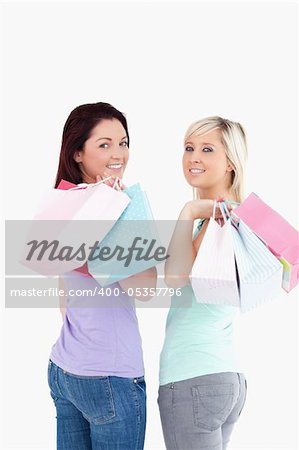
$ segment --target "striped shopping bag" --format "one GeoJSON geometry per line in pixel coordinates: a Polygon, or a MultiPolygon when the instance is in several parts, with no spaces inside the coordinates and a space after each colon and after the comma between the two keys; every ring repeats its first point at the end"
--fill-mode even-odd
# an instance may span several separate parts
{"type": "Polygon", "coordinates": [[[272,300],[278,297],[281,292],[281,288],[283,272],[283,266],[279,261],[267,248],[264,244],[250,229],[244,222],[240,220],[237,228],[232,225],[234,249],[237,267],[240,293],[240,306],[242,312],[246,312],[258,306],[264,302],[272,300]]]}
{"type": "Polygon", "coordinates": [[[241,312],[246,312],[258,306],[264,302],[272,300],[276,298],[280,295],[283,272],[283,266],[279,261],[268,249],[265,245],[247,225],[241,220],[236,221],[233,215],[230,214],[224,202],[219,205],[222,211],[231,227],[233,239],[233,244],[236,262],[240,297],[240,304],[241,312]]]}

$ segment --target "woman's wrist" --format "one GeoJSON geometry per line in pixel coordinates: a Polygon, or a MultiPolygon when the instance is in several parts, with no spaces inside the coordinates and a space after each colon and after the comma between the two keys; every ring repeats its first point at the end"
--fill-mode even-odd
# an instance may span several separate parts
{"type": "Polygon", "coordinates": [[[187,202],[181,211],[181,212],[179,216],[179,220],[190,220],[194,221],[195,219],[192,209],[192,207],[191,202],[187,202]]]}

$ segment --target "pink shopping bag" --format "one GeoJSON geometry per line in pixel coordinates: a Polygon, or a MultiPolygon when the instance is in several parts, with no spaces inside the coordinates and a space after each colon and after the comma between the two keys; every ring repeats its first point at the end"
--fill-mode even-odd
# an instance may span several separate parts
{"type": "Polygon", "coordinates": [[[279,260],[283,266],[283,276],[282,287],[288,292],[292,290],[297,284],[299,280],[299,232],[293,227],[279,214],[258,197],[255,193],[251,193],[242,204],[233,210],[233,215],[242,219],[251,230],[265,243],[268,248],[279,260]]]}

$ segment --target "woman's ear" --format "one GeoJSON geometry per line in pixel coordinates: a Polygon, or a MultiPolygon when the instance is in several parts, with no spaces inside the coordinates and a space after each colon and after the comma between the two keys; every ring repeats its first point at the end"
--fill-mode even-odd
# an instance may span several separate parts
{"type": "Polygon", "coordinates": [[[230,162],[229,160],[227,163],[227,171],[229,172],[234,171],[234,167],[233,166],[230,162]]]}
{"type": "Polygon", "coordinates": [[[79,151],[77,151],[75,152],[73,157],[76,162],[78,163],[82,162],[82,158],[81,153],[83,152],[79,151]]]}

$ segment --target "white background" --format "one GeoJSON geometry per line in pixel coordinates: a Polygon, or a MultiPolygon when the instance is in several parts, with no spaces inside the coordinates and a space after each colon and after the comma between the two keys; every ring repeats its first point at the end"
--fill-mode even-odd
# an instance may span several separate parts
{"type": "MultiPolygon", "coordinates": [[[[214,114],[241,122],[248,132],[249,156],[247,192],[255,192],[296,227],[298,198],[297,194],[296,23],[296,2],[217,2],[86,3],[64,2],[43,3],[2,3],[3,51],[4,76],[3,81],[4,131],[2,151],[2,187],[5,193],[5,219],[30,219],[42,194],[53,185],[57,167],[62,129],[67,116],[74,107],[87,102],[107,101],[126,113],[131,137],[131,158],[125,178],[126,185],[139,180],[148,193],[156,219],[175,219],[183,204],[191,198],[192,192],[183,178],[181,167],[183,134],[188,125],[195,120],[214,114]]],[[[296,449],[297,405],[297,300],[298,289],[287,295],[283,291],[279,300],[238,318],[236,325],[236,340],[240,349],[248,382],[248,401],[231,441],[231,449],[296,449]]],[[[55,449],[55,413],[46,382],[47,361],[50,349],[59,334],[61,319],[58,310],[3,309],[1,326],[3,347],[1,360],[3,421],[2,449],[55,449]]],[[[164,446],[156,401],[158,385],[158,360],[163,341],[167,309],[138,309],[145,359],[148,394],[147,450],[162,450],[164,446]]]]}

